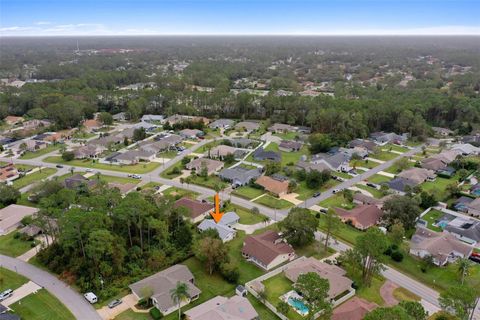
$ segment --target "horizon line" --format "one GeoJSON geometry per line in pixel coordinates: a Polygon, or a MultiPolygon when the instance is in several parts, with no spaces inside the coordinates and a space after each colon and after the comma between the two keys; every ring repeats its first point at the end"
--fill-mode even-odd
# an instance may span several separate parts
{"type": "Polygon", "coordinates": [[[150,33],[142,34],[130,34],[74,34],[50,35],[43,35],[39,34],[35,35],[4,35],[0,34],[0,38],[30,38],[34,37],[36,38],[59,37],[57,38],[66,37],[136,37],[141,36],[146,37],[150,36],[153,37],[157,36],[174,37],[203,37],[207,36],[214,37],[220,37],[224,36],[231,37],[243,37],[247,36],[252,37],[263,37],[267,36],[282,37],[364,37],[368,36],[383,37],[397,36],[402,37],[402,36],[417,37],[444,37],[451,36],[449,37],[463,36],[478,37],[480,34],[463,33],[453,34],[446,33],[444,34],[435,33],[429,34],[412,34],[408,33],[404,34],[400,33],[385,34],[381,33],[375,34],[376,33],[356,34],[311,34],[306,33],[304,34],[293,34],[289,33],[281,34],[274,33],[270,34],[267,33],[263,34],[252,33],[238,34],[234,33],[230,34],[218,34],[214,33],[196,34],[195,33],[189,34],[160,34],[162,33],[154,34],[150,33]]]}

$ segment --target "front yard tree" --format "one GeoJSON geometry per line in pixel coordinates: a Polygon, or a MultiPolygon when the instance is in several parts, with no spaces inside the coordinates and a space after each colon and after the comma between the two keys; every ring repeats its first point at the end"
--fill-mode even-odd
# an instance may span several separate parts
{"type": "Polygon", "coordinates": [[[364,320],[382,320],[386,319],[391,320],[416,320],[409,315],[406,310],[399,306],[394,306],[392,307],[383,307],[377,308],[371,311],[365,315],[364,320]]]}
{"type": "Polygon", "coordinates": [[[393,224],[397,222],[401,222],[406,229],[410,229],[414,228],[416,221],[420,214],[421,210],[418,205],[411,197],[405,196],[395,196],[385,202],[383,209],[386,213],[385,218],[389,224],[393,224]]]}
{"type": "Polygon", "coordinates": [[[143,128],[138,128],[133,131],[133,140],[136,141],[140,141],[145,139],[146,137],[146,132],[144,128],[142,127],[143,128]]]}
{"type": "Polygon", "coordinates": [[[226,247],[220,239],[205,237],[197,242],[194,249],[195,255],[200,261],[204,262],[207,270],[210,275],[224,263],[228,260],[228,253],[226,247]]]}
{"type": "Polygon", "coordinates": [[[265,173],[268,177],[269,176],[276,173],[281,171],[281,165],[279,162],[271,161],[269,159],[265,165],[265,173]]]}
{"type": "Polygon", "coordinates": [[[374,276],[379,274],[383,267],[381,261],[380,261],[384,253],[388,246],[388,241],[386,236],[379,228],[369,228],[365,234],[357,237],[357,242],[353,250],[360,256],[363,283],[370,287],[373,276],[374,276]]]}
{"type": "Polygon", "coordinates": [[[437,205],[438,202],[434,194],[431,194],[427,192],[423,191],[420,194],[420,206],[422,209],[426,209],[434,206],[437,205]]]}
{"type": "Polygon", "coordinates": [[[342,223],[340,219],[338,217],[333,209],[329,208],[327,212],[324,216],[325,220],[325,240],[324,249],[327,253],[329,240],[333,232],[334,232],[339,229],[342,223]]]}
{"type": "Polygon", "coordinates": [[[409,315],[414,319],[417,320],[426,320],[428,315],[421,303],[414,301],[400,301],[399,306],[403,308],[407,313],[409,315]]]}
{"type": "Polygon", "coordinates": [[[318,311],[322,310],[322,316],[328,318],[331,312],[331,305],[329,301],[328,293],[330,286],[329,282],[325,279],[320,277],[317,273],[313,272],[307,272],[309,273],[302,274],[298,277],[297,282],[293,285],[296,291],[301,293],[304,300],[309,308],[309,315],[311,319],[315,319],[313,317],[318,311]]]}
{"type": "Polygon", "coordinates": [[[390,239],[394,244],[399,245],[403,242],[403,239],[405,235],[405,230],[402,223],[400,222],[396,222],[396,223],[392,225],[388,234],[390,239]]]}
{"type": "Polygon", "coordinates": [[[188,292],[188,287],[185,283],[177,282],[176,287],[171,290],[170,293],[172,300],[177,304],[178,310],[178,320],[182,319],[181,318],[181,304],[182,302],[187,300],[190,298],[190,294],[188,292]]]}
{"type": "Polygon", "coordinates": [[[64,153],[63,151],[61,158],[62,156],[62,160],[66,161],[69,162],[67,161],[72,161],[75,157],[74,153],[70,151],[65,151],[64,153]]]}
{"type": "Polygon", "coordinates": [[[288,316],[288,313],[290,308],[288,304],[289,303],[283,302],[285,301],[280,301],[277,306],[277,311],[282,314],[286,316],[288,316]]]}
{"type": "Polygon", "coordinates": [[[459,258],[456,263],[458,272],[461,278],[461,282],[463,286],[465,278],[465,277],[469,275],[472,264],[468,258],[459,258]]]}
{"type": "Polygon", "coordinates": [[[395,162],[395,166],[397,167],[397,171],[400,172],[410,167],[410,165],[409,161],[406,157],[402,157],[395,162]]]}
{"type": "Polygon", "coordinates": [[[295,246],[303,246],[312,243],[314,240],[314,234],[317,229],[318,222],[314,216],[310,214],[308,209],[302,208],[292,208],[284,220],[279,223],[280,230],[284,232],[285,237],[289,243],[295,246]]]}
{"type": "Polygon", "coordinates": [[[468,320],[473,312],[475,307],[478,293],[475,289],[469,286],[465,285],[461,285],[457,286],[451,287],[447,291],[443,291],[440,295],[439,301],[442,308],[446,310],[452,310],[457,317],[462,320],[468,320]]]}
{"type": "Polygon", "coordinates": [[[7,206],[11,204],[14,204],[19,199],[21,195],[19,191],[12,186],[8,186],[4,184],[0,184],[0,206],[7,206]]]}

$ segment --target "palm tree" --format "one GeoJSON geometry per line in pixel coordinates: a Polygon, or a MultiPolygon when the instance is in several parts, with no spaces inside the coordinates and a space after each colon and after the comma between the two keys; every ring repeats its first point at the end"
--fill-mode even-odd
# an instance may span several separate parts
{"type": "Polygon", "coordinates": [[[178,308],[178,319],[180,320],[181,318],[181,302],[190,298],[190,296],[188,292],[188,288],[186,284],[185,283],[177,282],[176,287],[171,290],[170,293],[172,300],[177,304],[178,308]]]}
{"type": "Polygon", "coordinates": [[[457,260],[457,269],[461,277],[461,282],[463,286],[465,278],[465,277],[469,275],[469,272],[472,265],[469,259],[467,258],[461,258],[457,260]]]}
{"type": "Polygon", "coordinates": [[[264,216],[266,217],[263,217],[263,221],[265,224],[266,225],[269,223],[270,219],[268,216],[264,216]]]}

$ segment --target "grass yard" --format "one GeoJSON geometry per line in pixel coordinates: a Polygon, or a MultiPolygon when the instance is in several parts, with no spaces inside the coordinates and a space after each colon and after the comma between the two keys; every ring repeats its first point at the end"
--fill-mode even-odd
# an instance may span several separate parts
{"type": "Polygon", "coordinates": [[[422,189],[423,190],[435,195],[438,201],[444,201],[448,199],[449,195],[448,191],[447,190],[447,186],[451,184],[456,184],[458,180],[457,180],[455,176],[449,179],[440,177],[436,177],[435,181],[429,182],[431,181],[424,182],[424,183],[420,185],[422,189]]]}
{"type": "Polygon", "coordinates": [[[47,291],[45,289],[41,289],[35,294],[32,293],[9,307],[23,319],[36,320],[67,320],[74,319],[74,317],[68,309],[57,299],[47,291]]]}
{"type": "Polygon", "coordinates": [[[369,161],[368,159],[366,160],[351,160],[350,162],[350,166],[356,168],[361,167],[371,169],[381,164],[373,161],[369,161]]]}
{"type": "Polygon", "coordinates": [[[27,241],[20,239],[15,239],[15,235],[18,231],[14,231],[0,237],[0,254],[9,255],[7,256],[16,257],[26,252],[32,248],[33,241],[27,241]]]}
{"type": "Polygon", "coordinates": [[[259,315],[259,319],[266,320],[276,320],[279,318],[278,317],[257,299],[250,294],[246,297],[250,302],[259,315]]]}
{"type": "Polygon", "coordinates": [[[114,320],[150,320],[152,319],[149,314],[150,313],[139,313],[135,312],[131,309],[127,309],[129,310],[124,311],[114,318],[114,320]]]}
{"type": "Polygon", "coordinates": [[[239,267],[240,277],[237,283],[245,283],[262,275],[265,273],[262,269],[258,267],[254,264],[245,260],[242,256],[242,249],[244,241],[246,234],[242,231],[238,231],[236,237],[231,241],[227,243],[228,253],[231,262],[232,262],[239,267]]]}
{"type": "MultiPolygon", "coordinates": [[[[351,244],[355,244],[356,240],[358,236],[363,234],[363,232],[353,227],[346,224],[341,224],[340,228],[333,233],[334,237],[347,243],[351,244]]],[[[325,219],[323,215],[320,215],[319,224],[319,229],[321,230],[325,230],[325,219]]]]}
{"type": "Polygon", "coordinates": [[[399,156],[399,154],[394,153],[386,151],[380,151],[380,152],[372,154],[371,157],[372,158],[384,161],[388,161],[393,159],[399,156]]]}
{"type": "Polygon", "coordinates": [[[268,194],[265,194],[265,195],[261,197],[254,201],[256,203],[262,204],[271,208],[278,209],[285,209],[294,206],[294,204],[290,202],[283,199],[276,198],[268,194]]]}
{"type": "Polygon", "coordinates": [[[7,289],[11,289],[14,290],[18,288],[29,281],[27,278],[14,272],[9,270],[2,267],[0,267],[0,291],[3,291],[7,289]]]}
{"type": "MultiPolygon", "coordinates": [[[[287,292],[293,290],[293,283],[288,279],[287,279],[283,273],[281,273],[262,282],[264,283],[267,299],[273,306],[277,306],[280,301],[280,297],[287,292]]],[[[288,319],[292,319],[296,320],[305,319],[291,307],[287,315],[288,319]]]]}
{"type": "Polygon", "coordinates": [[[162,172],[160,175],[160,177],[167,179],[173,179],[181,175],[182,175],[182,170],[184,170],[184,166],[180,161],[175,164],[162,172]],[[180,170],[179,173],[174,173],[175,168],[177,168],[180,170]]]}
{"type": "Polygon", "coordinates": [[[44,179],[52,175],[57,172],[57,170],[53,168],[44,168],[40,170],[30,174],[28,174],[18,179],[13,182],[13,186],[18,189],[20,189],[33,183],[44,179]]]}
{"type": "Polygon", "coordinates": [[[369,178],[368,177],[368,181],[372,183],[379,184],[387,182],[388,182],[393,179],[391,178],[383,175],[377,174],[375,174],[369,178]]]}
{"type": "Polygon", "coordinates": [[[299,248],[295,248],[295,252],[297,256],[302,257],[300,256],[313,257],[317,259],[322,259],[331,255],[335,253],[335,250],[329,247],[327,251],[324,250],[324,242],[314,241],[313,243],[307,246],[301,247],[299,248]]]}
{"type": "MultiPolygon", "coordinates": [[[[275,143],[271,142],[265,149],[267,151],[281,152],[281,163],[282,167],[293,164],[294,165],[299,161],[302,155],[307,155],[307,157],[310,153],[307,146],[305,144],[299,151],[289,152],[279,151],[279,145],[275,143]]],[[[252,156],[252,160],[253,160],[253,156],[251,155],[248,157],[252,156]]],[[[267,161],[262,161],[265,162],[267,161]]]]}
{"type": "Polygon", "coordinates": [[[240,218],[239,223],[242,224],[251,225],[259,223],[264,222],[264,216],[260,214],[254,214],[252,213],[248,210],[244,208],[231,204],[230,204],[225,211],[227,212],[229,211],[233,211],[237,213],[237,214],[240,218]]]}
{"type": "Polygon", "coordinates": [[[361,189],[362,189],[372,194],[373,197],[379,199],[383,197],[383,193],[379,190],[365,185],[359,184],[358,184],[354,186],[361,189]]]}
{"type": "Polygon", "coordinates": [[[120,165],[106,164],[95,162],[92,160],[79,160],[65,161],[59,156],[51,156],[53,157],[48,157],[43,161],[50,163],[54,163],[72,166],[81,167],[122,172],[130,173],[135,174],[140,174],[147,173],[154,170],[162,164],[156,162],[140,163],[133,165],[120,165]]]}
{"type": "Polygon", "coordinates": [[[177,155],[178,151],[169,150],[171,151],[162,152],[158,154],[158,156],[159,158],[172,159],[177,155]]]}
{"type": "Polygon", "coordinates": [[[173,198],[177,200],[183,197],[186,197],[194,199],[200,194],[197,193],[189,190],[173,187],[171,187],[162,192],[164,196],[173,198]]]}
{"type": "Polygon", "coordinates": [[[441,227],[434,225],[437,219],[438,220],[445,214],[438,210],[431,210],[421,218],[427,222],[427,228],[434,231],[441,232],[443,229],[441,227]]]}
{"type": "Polygon", "coordinates": [[[331,208],[336,207],[343,208],[348,210],[354,208],[356,204],[351,203],[347,203],[346,201],[341,194],[336,194],[324,200],[319,203],[320,206],[326,208],[331,208]]]}
{"type": "Polygon", "coordinates": [[[249,199],[253,199],[258,197],[265,193],[265,191],[261,189],[254,188],[249,186],[244,186],[236,189],[232,192],[232,195],[238,196],[242,198],[249,199]]]}
{"type": "Polygon", "coordinates": [[[401,146],[393,144],[388,144],[384,146],[383,145],[382,149],[393,150],[395,151],[404,153],[408,151],[409,149],[406,147],[401,146]]]}
{"type": "Polygon", "coordinates": [[[402,287],[397,287],[393,292],[393,296],[399,301],[420,301],[421,299],[419,296],[402,287]]]}
{"type": "Polygon", "coordinates": [[[158,187],[163,185],[161,183],[153,182],[149,182],[141,187],[143,188],[141,189],[152,189],[158,186],[158,187]]]}
{"type": "Polygon", "coordinates": [[[331,179],[328,181],[322,186],[318,189],[312,189],[308,188],[305,181],[300,182],[294,192],[299,194],[297,197],[298,200],[305,200],[312,197],[314,193],[318,192],[319,191],[323,192],[339,184],[340,182],[336,180],[331,179]]]}
{"type": "MultiPolygon", "coordinates": [[[[370,287],[362,286],[361,286],[357,289],[356,290],[356,295],[359,297],[364,299],[368,301],[374,302],[381,306],[384,305],[384,301],[380,294],[380,289],[383,284],[384,284],[385,280],[386,279],[375,277],[372,279],[372,283],[370,287]]],[[[356,283],[361,283],[360,281],[356,281],[356,283]]]]}
{"type": "Polygon", "coordinates": [[[56,145],[51,144],[45,148],[32,152],[28,151],[23,154],[20,158],[21,159],[33,159],[49,153],[57,150],[60,149],[61,144],[54,144],[56,145]]]}
{"type": "Polygon", "coordinates": [[[283,139],[284,140],[295,140],[296,137],[300,135],[296,132],[294,132],[290,131],[292,132],[282,133],[273,133],[274,136],[277,136],[283,139]]]}
{"type": "Polygon", "coordinates": [[[218,186],[222,189],[228,188],[228,184],[220,179],[218,176],[212,175],[208,176],[206,179],[195,174],[191,174],[187,179],[189,183],[205,187],[211,189],[215,189],[216,186],[218,186]]]}
{"type": "MultiPolygon", "coordinates": [[[[400,168],[394,162],[394,164],[384,171],[388,173],[397,174],[401,172],[400,168]]],[[[413,167],[414,165],[414,163],[410,161],[405,162],[408,164],[409,168],[413,167]]]]}

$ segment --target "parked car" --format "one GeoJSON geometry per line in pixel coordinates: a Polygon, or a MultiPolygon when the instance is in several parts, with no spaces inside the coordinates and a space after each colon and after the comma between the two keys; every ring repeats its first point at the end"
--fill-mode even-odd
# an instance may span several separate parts
{"type": "Polygon", "coordinates": [[[97,296],[92,292],[88,292],[84,294],[84,298],[91,304],[93,304],[97,302],[98,300],[97,296]]]}
{"type": "Polygon", "coordinates": [[[122,300],[118,299],[116,299],[112,301],[108,304],[108,307],[111,309],[121,304],[122,304],[122,300]]]}
{"type": "Polygon", "coordinates": [[[93,172],[93,169],[88,168],[87,170],[86,168],[86,172],[90,172],[89,173],[93,172]]]}
{"type": "Polygon", "coordinates": [[[313,194],[313,197],[318,197],[322,194],[319,192],[317,192],[313,194]]]}
{"type": "Polygon", "coordinates": [[[324,213],[327,213],[327,209],[323,208],[322,209],[321,207],[320,212],[324,213]]]}
{"type": "Polygon", "coordinates": [[[365,184],[368,186],[376,189],[377,189],[377,185],[373,183],[369,182],[365,184]]]}
{"type": "Polygon", "coordinates": [[[133,174],[131,177],[135,179],[141,179],[141,176],[136,174],[133,174]]]}
{"type": "Polygon", "coordinates": [[[62,168],[65,166],[61,165],[57,164],[59,165],[56,165],[56,168],[62,168]]]}
{"type": "Polygon", "coordinates": [[[335,189],[332,191],[333,193],[334,194],[341,192],[341,189],[335,189]]]}
{"type": "Polygon", "coordinates": [[[0,293],[0,301],[2,301],[8,298],[13,295],[13,291],[12,289],[8,289],[0,293]]]}

